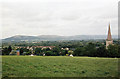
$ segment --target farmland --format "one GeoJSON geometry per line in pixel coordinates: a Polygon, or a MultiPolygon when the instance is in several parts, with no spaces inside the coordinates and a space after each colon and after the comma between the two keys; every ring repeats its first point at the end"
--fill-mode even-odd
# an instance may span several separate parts
{"type": "Polygon", "coordinates": [[[105,58],[87,57],[77,57],[59,56],[2,56],[2,76],[5,77],[116,77],[118,72],[118,58],[105,58]]]}

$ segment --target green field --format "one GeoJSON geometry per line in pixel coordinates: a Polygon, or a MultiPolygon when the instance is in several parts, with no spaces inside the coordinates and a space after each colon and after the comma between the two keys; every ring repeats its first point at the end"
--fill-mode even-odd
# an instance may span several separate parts
{"type": "Polygon", "coordinates": [[[57,56],[44,56],[46,57],[40,56],[32,56],[34,57],[28,56],[2,56],[2,76],[5,77],[116,77],[118,72],[118,59],[116,58],[104,58],[86,57],[75,57],[57,56]]]}

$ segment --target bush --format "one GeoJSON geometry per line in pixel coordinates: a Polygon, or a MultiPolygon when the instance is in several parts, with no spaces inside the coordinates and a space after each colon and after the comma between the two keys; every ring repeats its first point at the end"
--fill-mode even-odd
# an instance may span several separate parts
{"type": "Polygon", "coordinates": [[[66,54],[67,57],[69,54],[66,54]]]}
{"type": "Polygon", "coordinates": [[[53,56],[53,52],[51,51],[46,51],[45,54],[47,56],[53,56]]]}

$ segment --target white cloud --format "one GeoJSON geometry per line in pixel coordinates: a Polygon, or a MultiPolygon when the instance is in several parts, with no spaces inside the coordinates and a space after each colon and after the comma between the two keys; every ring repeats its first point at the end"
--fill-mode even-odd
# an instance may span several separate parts
{"type": "Polygon", "coordinates": [[[48,34],[55,35],[79,35],[83,34],[85,35],[92,34],[99,35],[104,35],[107,33],[107,29],[109,21],[111,22],[112,32],[112,34],[117,34],[118,24],[117,18],[118,12],[118,0],[109,0],[109,3],[108,0],[28,0],[3,0],[0,2],[2,5],[2,13],[0,13],[0,15],[2,15],[2,28],[3,33],[2,36],[3,38],[11,36],[18,34],[31,35],[40,35],[44,34],[50,35],[48,34]]]}

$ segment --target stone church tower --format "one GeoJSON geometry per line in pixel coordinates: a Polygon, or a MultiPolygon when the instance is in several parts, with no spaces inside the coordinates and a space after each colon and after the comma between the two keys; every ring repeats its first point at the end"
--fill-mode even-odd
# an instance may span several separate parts
{"type": "Polygon", "coordinates": [[[109,23],[108,35],[106,41],[106,50],[110,44],[113,44],[112,36],[111,35],[110,25],[109,23]]]}

